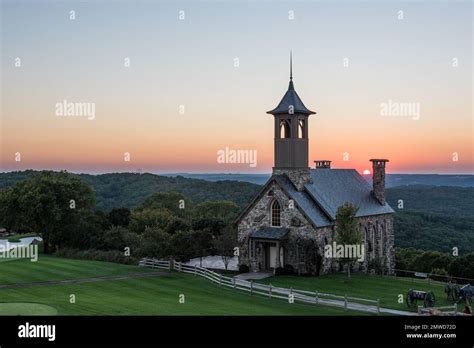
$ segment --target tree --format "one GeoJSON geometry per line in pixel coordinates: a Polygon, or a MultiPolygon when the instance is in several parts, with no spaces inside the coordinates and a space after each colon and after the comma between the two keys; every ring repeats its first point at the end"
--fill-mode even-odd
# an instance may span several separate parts
{"type": "Polygon", "coordinates": [[[237,245],[237,234],[234,228],[229,225],[222,231],[221,235],[217,236],[213,241],[213,245],[217,252],[221,257],[224,263],[225,269],[226,270],[231,259],[234,255],[234,249],[237,245]]]}
{"type": "Polygon", "coordinates": [[[115,250],[123,252],[127,247],[135,253],[136,249],[139,247],[140,241],[140,236],[135,233],[131,232],[124,227],[120,226],[113,226],[104,232],[102,238],[100,245],[100,248],[106,250],[115,250]]]}
{"type": "Polygon", "coordinates": [[[219,235],[224,227],[233,223],[239,214],[240,208],[235,203],[228,201],[212,201],[210,202],[204,202],[197,205],[194,209],[193,228],[196,230],[208,230],[215,236],[219,235]]]}
{"type": "Polygon", "coordinates": [[[232,223],[237,217],[241,209],[234,203],[230,201],[210,201],[208,202],[204,202],[197,205],[194,210],[195,215],[200,218],[213,218],[221,220],[228,224],[232,223]]]}
{"type": "Polygon", "coordinates": [[[141,206],[136,209],[138,211],[146,209],[154,209],[167,210],[175,216],[184,217],[192,212],[192,202],[182,194],[175,192],[158,192],[145,199],[141,206]]]}
{"type": "MultiPolygon", "coordinates": [[[[336,244],[343,246],[355,246],[361,244],[361,236],[358,224],[355,218],[358,208],[351,204],[347,203],[338,208],[336,215],[336,244]]],[[[347,265],[348,279],[349,281],[351,278],[350,270],[353,263],[357,258],[352,255],[352,257],[349,255],[344,255],[344,257],[340,259],[340,262],[347,265]]]]}
{"type": "Polygon", "coordinates": [[[182,218],[173,216],[171,218],[166,226],[165,231],[170,234],[174,234],[178,231],[190,231],[191,229],[191,224],[186,220],[182,218]]]}
{"type": "Polygon", "coordinates": [[[20,182],[6,192],[2,192],[1,199],[0,220],[5,222],[10,229],[38,232],[43,239],[45,253],[50,253],[67,239],[68,234],[75,230],[80,223],[94,214],[95,202],[94,192],[90,186],[71,174],[64,172],[54,173],[50,171],[43,171],[26,180],[20,182]]]}
{"type": "Polygon", "coordinates": [[[193,233],[189,231],[177,231],[175,234],[171,235],[172,254],[177,261],[183,262],[188,260],[195,255],[195,243],[193,233]]]}
{"type": "Polygon", "coordinates": [[[471,253],[464,256],[454,258],[454,259],[451,263],[448,268],[448,272],[451,276],[467,278],[474,279],[474,253],[471,253]]]}
{"type": "Polygon", "coordinates": [[[114,208],[108,213],[107,217],[109,221],[112,226],[119,226],[126,227],[129,225],[130,221],[130,217],[131,211],[127,208],[114,208]]]}
{"type": "Polygon", "coordinates": [[[203,256],[205,256],[209,251],[212,247],[213,236],[212,235],[209,231],[205,230],[198,230],[193,232],[193,236],[194,246],[196,256],[200,256],[200,267],[202,267],[202,262],[203,256]]]}
{"type": "Polygon", "coordinates": [[[173,254],[171,236],[158,227],[147,227],[141,236],[141,244],[138,254],[144,257],[165,258],[169,257],[173,254]]]}
{"type": "Polygon", "coordinates": [[[167,226],[172,217],[171,213],[165,209],[147,209],[143,210],[136,210],[131,213],[129,228],[134,232],[140,234],[144,232],[147,227],[157,227],[163,230],[167,226]]]}

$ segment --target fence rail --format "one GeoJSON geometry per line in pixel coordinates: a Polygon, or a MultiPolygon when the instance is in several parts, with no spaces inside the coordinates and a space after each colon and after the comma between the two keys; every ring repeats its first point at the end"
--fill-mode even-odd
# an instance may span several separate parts
{"type": "Polygon", "coordinates": [[[430,282],[437,283],[445,283],[449,281],[455,281],[459,284],[464,284],[468,283],[472,284],[474,283],[474,279],[470,278],[457,277],[448,275],[444,275],[432,273],[427,273],[414,271],[395,269],[394,270],[395,275],[399,277],[399,279],[406,279],[406,281],[414,282],[427,283],[425,282],[432,283],[430,282]]]}
{"type": "Polygon", "coordinates": [[[434,311],[438,313],[438,315],[443,314],[441,315],[462,316],[472,316],[469,314],[465,314],[461,312],[458,311],[457,304],[454,304],[450,306],[445,306],[430,308],[425,308],[422,306],[418,306],[417,310],[419,315],[432,315],[433,310],[434,311]]]}
{"type": "Polygon", "coordinates": [[[248,292],[255,294],[273,298],[291,300],[313,304],[320,304],[345,308],[363,310],[380,314],[380,301],[355,297],[337,295],[315,291],[311,291],[289,288],[276,287],[270,284],[268,285],[246,280],[228,277],[205,268],[197,266],[191,266],[172,260],[142,259],[138,265],[146,267],[166,269],[170,271],[173,270],[180,272],[192,274],[202,277],[219,285],[248,292]]]}

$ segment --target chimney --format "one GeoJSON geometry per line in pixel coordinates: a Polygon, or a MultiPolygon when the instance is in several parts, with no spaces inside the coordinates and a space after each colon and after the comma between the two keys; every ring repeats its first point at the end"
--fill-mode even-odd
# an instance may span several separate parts
{"type": "Polygon", "coordinates": [[[375,198],[384,206],[386,201],[385,196],[385,170],[386,162],[390,161],[386,159],[369,159],[372,163],[373,169],[373,190],[372,192],[375,198]]]}
{"type": "Polygon", "coordinates": [[[329,160],[317,160],[313,162],[316,163],[316,169],[325,168],[330,169],[331,167],[331,161],[329,160]]]}

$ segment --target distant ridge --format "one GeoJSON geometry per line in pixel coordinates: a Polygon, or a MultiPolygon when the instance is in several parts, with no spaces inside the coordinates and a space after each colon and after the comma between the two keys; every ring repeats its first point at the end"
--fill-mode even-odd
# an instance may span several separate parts
{"type": "MultiPolygon", "coordinates": [[[[449,186],[464,187],[474,187],[474,175],[458,174],[460,175],[446,174],[448,175],[440,174],[387,174],[386,179],[386,183],[387,187],[393,187],[411,185],[449,186]]],[[[169,174],[159,174],[161,175],[173,177],[180,176],[187,178],[200,179],[210,181],[221,181],[225,180],[240,181],[262,185],[267,181],[271,174],[258,174],[208,173],[197,174],[187,173],[171,173],[169,174]]],[[[363,176],[371,183],[371,176],[367,175],[363,176]]]]}

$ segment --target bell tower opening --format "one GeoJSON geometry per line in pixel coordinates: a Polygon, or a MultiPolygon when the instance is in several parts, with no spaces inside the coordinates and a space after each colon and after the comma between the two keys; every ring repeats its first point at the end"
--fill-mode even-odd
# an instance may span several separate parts
{"type": "Polygon", "coordinates": [[[304,119],[300,119],[299,121],[298,119],[298,137],[299,139],[303,139],[304,138],[306,134],[305,127],[305,121],[304,119]]]}
{"type": "Polygon", "coordinates": [[[284,139],[292,137],[291,136],[291,120],[280,120],[280,138],[284,139]]]}

